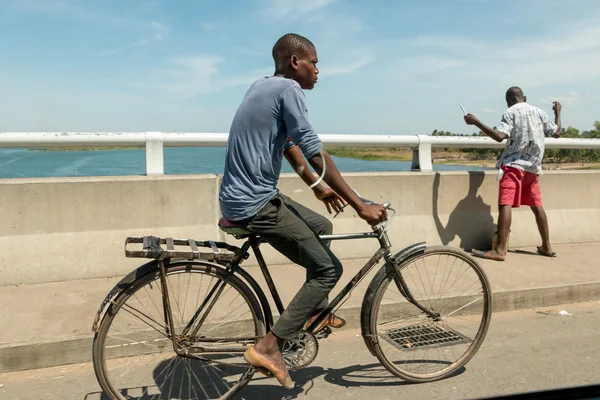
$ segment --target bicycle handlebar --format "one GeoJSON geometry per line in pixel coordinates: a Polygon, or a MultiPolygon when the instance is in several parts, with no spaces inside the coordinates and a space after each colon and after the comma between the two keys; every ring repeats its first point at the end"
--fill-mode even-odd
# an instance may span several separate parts
{"type": "Polygon", "coordinates": [[[352,189],[356,195],[357,195],[360,200],[368,204],[381,204],[387,209],[389,209],[391,205],[392,204],[388,201],[381,203],[362,197],[355,189],[352,189]]]}
{"type": "MultiPolygon", "coordinates": [[[[391,206],[391,202],[389,201],[383,202],[385,203],[380,203],[363,197],[354,189],[352,189],[353,191],[357,196],[360,200],[370,205],[373,204],[381,204],[387,209],[385,210],[389,210],[391,206]]],[[[340,211],[337,211],[333,218],[338,217],[336,216],[340,214],[340,211]]],[[[342,207],[342,211],[347,205],[348,207],[348,203],[342,207]]]]}

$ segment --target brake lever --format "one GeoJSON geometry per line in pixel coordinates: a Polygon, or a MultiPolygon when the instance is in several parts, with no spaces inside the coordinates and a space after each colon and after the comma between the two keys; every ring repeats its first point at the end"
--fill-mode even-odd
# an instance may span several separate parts
{"type": "Polygon", "coordinates": [[[337,212],[336,213],[333,217],[334,218],[335,218],[341,213],[343,209],[347,207],[350,204],[346,203],[345,205],[341,207],[339,211],[337,212]]]}

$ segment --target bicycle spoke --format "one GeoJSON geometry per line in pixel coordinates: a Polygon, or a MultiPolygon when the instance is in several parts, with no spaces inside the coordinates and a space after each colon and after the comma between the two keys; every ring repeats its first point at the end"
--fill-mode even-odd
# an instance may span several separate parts
{"type": "Polygon", "coordinates": [[[119,308],[127,312],[135,317],[139,320],[158,332],[162,335],[168,338],[170,337],[166,334],[167,328],[151,318],[145,315],[141,312],[128,305],[124,305],[119,308]],[[140,314],[143,315],[150,320],[165,330],[165,332],[162,332],[155,327],[138,316],[128,309],[129,308],[130,308],[134,310],[140,314]]]}
{"type": "Polygon", "coordinates": [[[467,266],[463,271],[456,279],[454,283],[444,291],[440,297],[441,298],[446,295],[447,292],[454,287],[454,286],[460,277],[461,277],[470,269],[468,265],[467,266]]]}
{"type": "MultiPolygon", "coordinates": [[[[435,276],[437,276],[437,274],[442,255],[439,255],[438,258],[436,265],[436,269],[434,275],[434,277],[431,288],[431,294],[433,298],[434,296],[435,276]]],[[[436,302],[436,310],[437,308],[437,300],[436,302]]]]}
{"type": "Polygon", "coordinates": [[[442,317],[442,319],[446,318],[451,316],[457,312],[483,299],[483,297],[480,297],[476,299],[457,309],[442,317]]]}
{"type": "Polygon", "coordinates": [[[411,274],[409,266],[413,263],[411,263],[404,268],[404,270],[408,272],[408,274],[414,285],[414,287],[417,291],[418,296],[419,298],[423,298],[423,297],[420,290],[419,291],[419,286],[417,285],[412,273],[411,274]]]}
{"type": "MultiPolygon", "coordinates": [[[[144,290],[145,290],[148,296],[148,297],[154,306],[158,314],[158,315],[163,317],[164,325],[166,326],[167,324],[165,320],[164,322],[164,316],[162,312],[159,309],[154,300],[148,291],[148,288],[144,286],[144,290]]],[[[151,286],[150,284],[149,286],[151,286]]]]}
{"type": "Polygon", "coordinates": [[[384,326],[405,321],[409,319],[409,318],[421,316],[422,319],[424,319],[428,318],[428,316],[421,312],[416,314],[410,315],[408,315],[407,318],[400,319],[396,319],[391,321],[384,322],[377,326],[379,326],[383,327],[384,326]]]}
{"type": "Polygon", "coordinates": [[[387,369],[395,375],[412,382],[423,382],[441,379],[453,373],[470,359],[481,343],[487,329],[490,295],[487,283],[479,266],[462,253],[443,247],[417,257],[402,265],[401,273],[405,280],[407,296],[403,296],[394,277],[397,272],[393,271],[381,282],[375,298],[377,311],[375,332],[379,332],[380,339],[374,343],[379,350],[375,353],[387,369]],[[433,313],[424,312],[416,313],[403,311],[411,303],[409,293],[414,299],[414,304],[426,307],[433,313]]]}
{"type": "MultiPolygon", "coordinates": [[[[197,376],[193,369],[189,369],[191,370],[191,375],[193,375],[194,379],[198,384],[202,390],[203,394],[208,398],[209,395],[208,394],[204,388],[204,386],[201,381],[197,376]]],[[[191,378],[190,380],[190,386],[191,384],[191,378]]]]}
{"type": "MultiPolygon", "coordinates": [[[[196,336],[198,331],[208,316],[208,313],[213,309],[214,305],[218,299],[225,285],[225,281],[219,281],[215,287],[216,294],[214,298],[208,306],[203,315],[192,332],[192,336],[196,336]]],[[[213,296],[214,292],[211,293],[206,300],[210,300],[213,296]]],[[[200,311],[207,304],[203,304],[198,311],[200,311]]]]}
{"type": "Polygon", "coordinates": [[[182,399],[216,400],[245,382],[255,371],[248,368],[242,357],[244,351],[267,333],[258,317],[260,310],[251,290],[238,278],[229,274],[225,269],[212,265],[204,267],[202,263],[191,262],[169,263],[165,268],[165,287],[172,305],[173,322],[178,346],[191,352],[185,357],[177,355],[173,348],[173,339],[164,320],[165,316],[161,269],[153,273],[152,278],[127,288],[128,292],[113,299],[113,312],[107,314],[95,341],[101,341],[99,357],[104,361],[96,364],[97,373],[102,375],[106,381],[98,381],[107,394],[106,385],[110,385],[112,396],[120,400],[136,398],[159,399],[182,399]],[[207,337],[179,334],[187,321],[196,312],[195,326],[202,327],[207,337]],[[115,358],[110,364],[117,368],[109,368],[106,360],[115,358]]]}
{"type": "MultiPolygon", "coordinates": [[[[207,287],[204,299],[200,307],[198,307],[195,313],[190,320],[186,325],[185,329],[183,330],[182,334],[187,334],[192,327],[195,323],[198,317],[214,293],[221,282],[222,281],[218,281],[216,285],[211,289],[209,289],[210,285],[207,287]]],[[[213,280],[211,277],[211,285],[213,280]]],[[[195,335],[194,330],[192,335],[195,335]]]]}
{"type": "Polygon", "coordinates": [[[185,300],[184,298],[183,312],[181,324],[182,327],[184,324],[185,308],[186,310],[187,301],[190,285],[191,277],[191,273],[190,276],[188,278],[188,283],[186,289],[185,300]]]}
{"type": "MultiPolygon", "coordinates": [[[[457,259],[455,258],[453,263],[447,276],[445,282],[444,279],[444,274],[442,277],[442,285],[440,286],[440,290],[438,300],[442,298],[444,290],[443,289],[447,283],[450,278],[452,271],[457,261],[457,259]]],[[[446,270],[446,268],[444,271],[445,274],[446,270]]]]}
{"type": "MultiPolygon", "coordinates": [[[[422,259],[424,268],[423,269],[425,272],[426,277],[431,289],[431,282],[429,275],[427,265],[425,264],[425,260],[424,258],[422,259]]],[[[431,302],[432,292],[430,289],[429,296],[427,293],[427,289],[424,285],[424,290],[428,298],[429,305],[429,309],[433,309],[431,302]]]]}
{"type": "MultiPolygon", "coordinates": [[[[160,378],[161,378],[163,373],[169,370],[169,367],[176,361],[174,360],[178,360],[178,357],[172,357],[168,364],[164,366],[163,370],[160,373],[157,377],[157,381],[159,377],[160,378]]],[[[172,373],[168,373],[164,378],[165,382],[168,378],[172,373]]]]}
{"type": "MultiPolygon", "coordinates": [[[[179,316],[182,320],[183,319],[179,305],[179,303],[176,298],[172,295],[173,291],[173,285],[171,284],[169,279],[166,279],[166,283],[168,288],[170,298],[171,297],[173,297],[173,301],[175,302],[176,307],[179,312],[179,316]]],[[[175,317],[174,312],[175,311],[171,305],[171,314],[175,317]]],[[[176,323],[175,318],[174,319],[173,317],[173,321],[174,325],[176,323]]],[[[179,296],[179,291],[177,291],[177,292],[179,296]]],[[[175,326],[172,328],[175,329],[175,326]]],[[[175,332],[172,333],[175,334],[175,332]]]]}

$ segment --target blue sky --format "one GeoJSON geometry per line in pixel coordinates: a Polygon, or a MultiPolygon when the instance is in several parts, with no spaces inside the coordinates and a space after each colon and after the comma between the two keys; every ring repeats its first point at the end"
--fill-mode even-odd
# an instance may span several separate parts
{"type": "Polygon", "coordinates": [[[436,129],[467,133],[474,130],[464,125],[458,102],[490,125],[498,121],[505,107],[504,92],[510,85],[522,86],[530,102],[551,112],[551,100],[563,101],[563,124],[589,130],[600,115],[600,0],[509,0],[412,0],[306,0],[294,2],[283,0],[13,0],[0,0],[0,131],[156,131],[227,132],[236,109],[249,84],[260,76],[272,74],[271,48],[279,36],[292,31],[309,37],[316,45],[320,61],[320,82],[307,95],[310,118],[319,133],[426,134],[436,129]]]}

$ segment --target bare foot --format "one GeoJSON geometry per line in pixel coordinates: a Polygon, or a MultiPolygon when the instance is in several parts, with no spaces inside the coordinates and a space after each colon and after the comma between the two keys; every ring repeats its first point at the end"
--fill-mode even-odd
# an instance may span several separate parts
{"type": "Polygon", "coordinates": [[[265,369],[275,376],[275,377],[283,387],[290,389],[294,388],[294,383],[290,377],[282,354],[279,349],[276,337],[271,332],[262,340],[256,345],[249,348],[244,354],[244,359],[250,364],[257,367],[265,369]]]}
{"type": "Polygon", "coordinates": [[[472,253],[475,256],[486,259],[498,261],[504,261],[506,256],[506,253],[501,253],[496,250],[490,250],[485,252],[478,250],[473,250],[472,253]]]}

